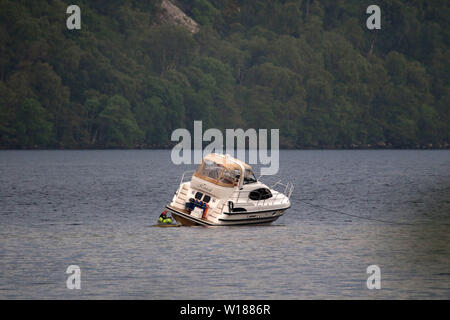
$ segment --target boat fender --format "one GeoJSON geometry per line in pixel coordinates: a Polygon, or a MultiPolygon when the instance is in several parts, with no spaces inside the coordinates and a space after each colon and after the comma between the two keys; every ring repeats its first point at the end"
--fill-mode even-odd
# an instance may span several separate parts
{"type": "Polygon", "coordinates": [[[228,201],[228,204],[229,212],[233,212],[234,208],[234,203],[232,201],[228,201]]]}
{"type": "Polygon", "coordinates": [[[207,215],[207,212],[209,208],[208,204],[205,203],[205,206],[204,211],[202,217],[204,219],[206,219],[207,215]]]}

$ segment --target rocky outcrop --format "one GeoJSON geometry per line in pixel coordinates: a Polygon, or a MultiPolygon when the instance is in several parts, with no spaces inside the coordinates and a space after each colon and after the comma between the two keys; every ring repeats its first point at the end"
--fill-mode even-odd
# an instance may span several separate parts
{"type": "Polygon", "coordinates": [[[192,33],[196,33],[199,31],[199,27],[198,23],[191,18],[186,15],[181,9],[168,0],[163,0],[161,4],[162,12],[160,18],[161,22],[166,23],[170,23],[182,26],[188,30],[192,33]]]}

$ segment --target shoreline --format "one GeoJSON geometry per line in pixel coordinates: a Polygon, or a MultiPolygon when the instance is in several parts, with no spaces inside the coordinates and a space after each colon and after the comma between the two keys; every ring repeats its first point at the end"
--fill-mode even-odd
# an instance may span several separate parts
{"type": "MultiPolygon", "coordinates": [[[[430,146],[421,146],[419,145],[414,147],[410,146],[378,146],[356,145],[354,146],[335,146],[293,147],[282,147],[278,150],[450,150],[450,145],[430,146]]],[[[175,145],[173,146],[156,146],[152,147],[148,146],[140,146],[128,147],[124,146],[118,147],[36,147],[6,147],[0,146],[0,151],[15,150],[56,150],[54,151],[61,150],[109,150],[171,150],[175,145]]]]}

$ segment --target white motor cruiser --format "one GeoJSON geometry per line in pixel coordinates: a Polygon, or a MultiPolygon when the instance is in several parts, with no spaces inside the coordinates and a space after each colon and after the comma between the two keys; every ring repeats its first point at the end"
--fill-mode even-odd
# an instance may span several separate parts
{"type": "Polygon", "coordinates": [[[259,224],[268,224],[279,218],[291,205],[289,200],[294,188],[292,183],[285,184],[280,181],[269,187],[257,180],[251,167],[247,164],[228,155],[213,154],[206,155],[197,170],[185,172],[181,179],[180,185],[171,202],[166,208],[179,223],[183,225],[224,226],[259,224]],[[274,190],[282,188],[281,191],[274,190]],[[185,181],[190,177],[190,181],[185,181]]]}

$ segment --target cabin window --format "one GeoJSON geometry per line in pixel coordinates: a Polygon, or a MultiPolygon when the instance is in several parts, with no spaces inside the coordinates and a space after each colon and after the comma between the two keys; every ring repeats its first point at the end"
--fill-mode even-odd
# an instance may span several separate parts
{"type": "Polygon", "coordinates": [[[260,189],[256,189],[250,192],[249,197],[252,200],[258,201],[259,200],[264,200],[268,199],[272,197],[272,195],[269,189],[265,188],[258,188],[260,189]]]}
{"type": "Polygon", "coordinates": [[[209,202],[211,199],[212,198],[208,195],[205,195],[203,199],[204,202],[209,203],[209,202]]]}
{"type": "Polygon", "coordinates": [[[214,162],[213,161],[205,160],[203,166],[202,165],[199,171],[201,171],[199,173],[203,175],[212,179],[216,180],[219,178],[220,172],[224,169],[221,165],[214,162]]]}
{"type": "Polygon", "coordinates": [[[203,193],[199,192],[197,192],[194,197],[196,198],[194,199],[200,200],[201,200],[201,199],[203,195],[203,193]]]}
{"type": "Polygon", "coordinates": [[[220,177],[219,182],[226,184],[234,185],[237,179],[236,178],[235,174],[226,169],[224,169],[220,177]]]}

